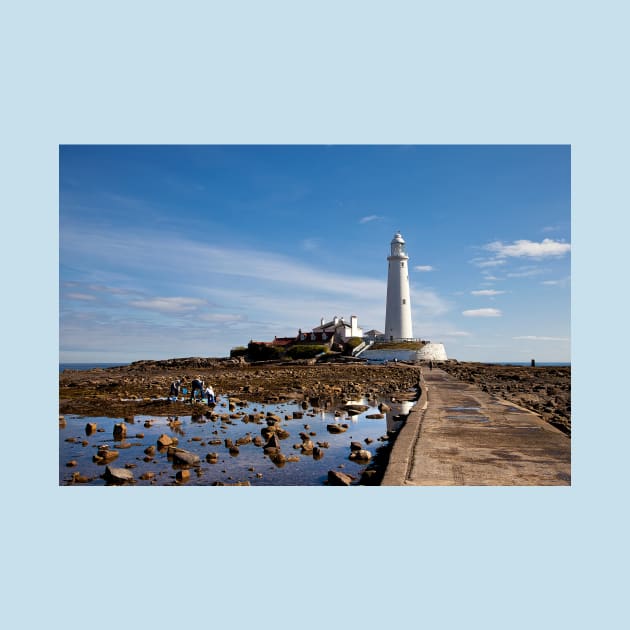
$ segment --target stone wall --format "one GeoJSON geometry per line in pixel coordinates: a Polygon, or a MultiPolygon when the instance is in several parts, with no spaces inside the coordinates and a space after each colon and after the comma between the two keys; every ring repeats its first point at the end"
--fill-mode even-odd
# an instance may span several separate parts
{"type": "Polygon", "coordinates": [[[395,360],[412,362],[417,361],[426,361],[430,360],[437,361],[446,361],[447,357],[445,349],[443,344],[435,343],[428,343],[419,350],[386,349],[380,350],[366,350],[359,355],[363,359],[374,361],[391,361],[395,360]]]}

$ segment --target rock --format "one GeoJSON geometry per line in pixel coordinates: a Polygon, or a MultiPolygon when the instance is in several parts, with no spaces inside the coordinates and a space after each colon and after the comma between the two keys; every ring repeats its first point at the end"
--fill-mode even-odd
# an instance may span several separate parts
{"type": "Polygon", "coordinates": [[[235,456],[239,455],[240,451],[238,447],[239,446],[234,445],[233,446],[229,448],[229,453],[231,456],[235,456]]]}
{"type": "Polygon", "coordinates": [[[248,444],[252,442],[252,439],[250,435],[246,435],[236,440],[236,445],[239,446],[248,444]]]}
{"type": "Polygon", "coordinates": [[[283,453],[279,452],[277,452],[270,455],[270,459],[274,464],[275,465],[280,468],[284,466],[286,462],[286,457],[283,453]]]}
{"type": "Polygon", "coordinates": [[[352,441],[350,447],[352,452],[353,451],[357,451],[362,450],[362,445],[361,443],[356,441],[352,441]]]}
{"type": "Polygon", "coordinates": [[[264,443],[264,441],[261,436],[255,436],[253,440],[254,445],[258,447],[262,446],[264,443]]]}
{"type": "Polygon", "coordinates": [[[125,438],[127,434],[127,427],[125,423],[118,423],[114,425],[113,434],[114,440],[121,440],[125,438]]]}
{"type": "Polygon", "coordinates": [[[334,486],[349,486],[354,478],[351,476],[337,471],[329,470],[328,473],[328,484],[334,486]]]}
{"type": "Polygon", "coordinates": [[[328,432],[335,434],[342,433],[346,431],[347,427],[344,428],[342,425],[332,424],[328,424],[327,427],[328,432]]]}
{"type": "Polygon", "coordinates": [[[72,478],[72,482],[75,483],[87,483],[91,480],[87,477],[82,475],[77,471],[73,473],[72,478]]]}
{"type": "Polygon", "coordinates": [[[144,452],[147,455],[151,457],[153,457],[154,456],[156,452],[156,447],[153,445],[151,445],[145,449],[144,452]]]}
{"type": "Polygon", "coordinates": [[[65,427],[66,425],[66,420],[64,416],[63,415],[59,415],[59,427],[65,427]]]}
{"type": "Polygon", "coordinates": [[[314,447],[313,443],[309,438],[308,440],[304,440],[302,443],[301,448],[303,454],[311,454],[313,451],[314,447]]]}
{"type": "Polygon", "coordinates": [[[103,476],[109,483],[118,484],[130,483],[134,481],[134,477],[133,473],[129,470],[124,468],[111,468],[110,466],[106,466],[105,472],[103,476]]]}
{"type": "Polygon", "coordinates": [[[233,447],[234,445],[234,444],[232,440],[233,439],[227,438],[224,441],[225,447],[229,449],[233,447]]]}
{"type": "Polygon", "coordinates": [[[353,451],[350,455],[350,459],[354,461],[369,461],[372,456],[371,452],[366,450],[360,449],[362,450],[357,450],[353,451]]]}
{"type": "Polygon", "coordinates": [[[66,463],[67,468],[68,467],[74,467],[78,464],[76,460],[72,460],[66,463]]]}
{"type": "Polygon", "coordinates": [[[190,471],[188,470],[178,470],[176,474],[176,480],[181,483],[186,482],[190,479],[190,471]]]}
{"type": "Polygon", "coordinates": [[[174,463],[192,466],[196,466],[200,464],[200,457],[195,454],[180,448],[170,448],[168,454],[172,456],[174,463]]]}
{"type": "Polygon", "coordinates": [[[348,414],[353,415],[357,415],[366,411],[370,408],[366,405],[355,403],[347,403],[344,407],[348,414]]]}
{"type": "Polygon", "coordinates": [[[326,441],[318,441],[317,444],[320,448],[324,449],[325,448],[329,448],[330,444],[326,441]]]}
{"type": "Polygon", "coordinates": [[[324,454],[321,448],[316,446],[313,450],[312,455],[314,460],[318,460],[322,458],[324,454]]]}
{"type": "Polygon", "coordinates": [[[155,473],[149,471],[142,474],[140,477],[141,480],[149,480],[154,478],[155,477],[155,473]]]}
{"type": "Polygon", "coordinates": [[[384,414],[380,413],[376,413],[372,414],[369,414],[365,416],[368,419],[382,419],[386,416],[384,414]]]}
{"type": "Polygon", "coordinates": [[[103,445],[98,449],[97,454],[93,457],[93,461],[98,464],[104,464],[114,460],[119,456],[119,452],[115,450],[109,450],[109,447],[107,445],[103,445]]]}
{"type": "Polygon", "coordinates": [[[158,446],[162,448],[167,447],[173,444],[173,439],[169,436],[165,434],[163,434],[158,438],[157,442],[158,446]]]}
{"type": "Polygon", "coordinates": [[[385,413],[391,410],[391,407],[386,404],[387,403],[381,402],[378,407],[378,408],[381,413],[385,413]]]}
{"type": "Polygon", "coordinates": [[[298,462],[300,461],[300,457],[296,455],[292,456],[290,456],[286,458],[286,461],[289,462],[298,462]]]}
{"type": "Polygon", "coordinates": [[[293,411],[292,417],[294,418],[292,419],[302,419],[303,417],[303,412],[297,411],[293,411]]]}
{"type": "Polygon", "coordinates": [[[369,445],[369,444],[373,443],[374,440],[372,438],[368,437],[364,439],[365,443],[369,445]]]}
{"type": "Polygon", "coordinates": [[[97,431],[97,423],[93,423],[89,422],[86,425],[85,430],[85,434],[90,435],[97,431]]]}
{"type": "Polygon", "coordinates": [[[281,428],[277,428],[275,432],[275,433],[279,439],[286,439],[290,437],[290,433],[286,430],[281,428]]]}
{"type": "Polygon", "coordinates": [[[144,439],[145,435],[144,433],[136,433],[135,436],[138,439],[144,439]]]}
{"type": "Polygon", "coordinates": [[[205,458],[208,463],[215,464],[218,462],[218,453],[214,452],[211,452],[206,455],[206,458],[205,458]]]}
{"type": "Polygon", "coordinates": [[[265,449],[272,448],[278,449],[281,447],[279,437],[274,434],[272,434],[266,443],[264,447],[265,449]]]}

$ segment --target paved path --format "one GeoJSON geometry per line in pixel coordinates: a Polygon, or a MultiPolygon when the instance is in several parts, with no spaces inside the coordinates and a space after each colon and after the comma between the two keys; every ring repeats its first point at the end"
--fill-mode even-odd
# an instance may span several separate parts
{"type": "Polygon", "coordinates": [[[570,485],[571,442],[570,438],[532,412],[483,392],[475,386],[455,379],[442,370],[423,368],[422,396],[410,413],[394,444],[382,485],[419,485],[432,486],[457,485],[570,485]]]}

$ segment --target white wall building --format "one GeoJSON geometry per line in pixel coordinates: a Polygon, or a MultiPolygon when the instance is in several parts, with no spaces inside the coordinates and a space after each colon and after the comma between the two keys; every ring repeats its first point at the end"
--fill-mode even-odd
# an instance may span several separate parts
{"type": "Polygon", "coordinates": [[[313,333],[325,333],[336,337],[340,341],[345,341],[352,337],[363,337],[363,330],[358,325],[358,319],[356,315],[351,315],[350,322],[345,321],[343,317],[334,316],[334,317],[330,322],[325,322],[323,316],[321,319],[320,326],[313,328],[313,333]]]}
{"type": "Polygon", "coordinates": [[[404,249],[405,241],[398,231],[391,240],[391,252],[387,259],[389,264],[388,271],[385,329],[385,340],[396,339],[413,339],[410,300],[410,295],[408,269],[408,256],[404,249]]]}

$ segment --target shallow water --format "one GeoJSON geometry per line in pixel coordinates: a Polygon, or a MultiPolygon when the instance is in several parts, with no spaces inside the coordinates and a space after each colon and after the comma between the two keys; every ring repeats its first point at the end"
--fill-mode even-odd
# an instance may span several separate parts
{"type": "MultiPolygon", "coordinates": [[[[351,441],[359,442],[374,456],[378,447],[387,442],[387,430],[398,429],[413,403],[396,404],[388,402],[392,409],[384,419],[370,419],[365,416],[378,413],[377,402],[357,401],[370,407],[361,414],[334,418],[334,409],[304,409],[296,403],[273,404],[245,403],[230,413],[227,399],[220,399],[214,410],[216,414],[230,414],[231,418],[210,420],[203,417],[179,416],[177,426],[164,417],[135,416],[134,422],[126,421],[127,435],[123,441],[113,439],[113,427],[123,419],[66,415],[66,427],[60,426],[59,481],[61,485],[72,483],[73,472],[89,478],[87,485],[106,485],[103,475],[106,465],[94,463],[93,458],[98,448],[106,444],[120,455],[108,465],[116,469],[131,465],[136,485],[179,485],[175,475],[181,467],[174,464],[165,451],[156,453],[150,461],[145,461],[145,449],[152,445],[157,446],[157,439],[163,434],[178,438],[177,447],[200,456],[200,465],[191,469],[190,479],[184,485],[234,484],[248,482],[252,485],[324,485],[330,469],[338,470],[355,477],[355,485],[367,466],[366,461],[360,464],[349,459],[351,441]],[[281,451],[287,457],[298,457],[297,461],[278,466],[258,447],[251,443],[239,446],[239,455],[231,455],[225,443],[226,437],[234,441],[249,434],[254,439],[267,424],[264,419],[256,423],[249,421],[249,413],[277,414],[283,421],[278,425],[291,434],[281,442],[281,451]],[[329,448],[322,448],[323,457],[317,460],[293,447],[302,443],[300,433],[307,433],[315,446],[320,442],[328,442],[329,448]],[[328,433],[327,424],[347,424],[348,428],[343,434],[328,433]],[[98,431],[87,436],[85,428],[88,422],[97,422],[98,431]],[[215,465],[206,461],[206,455],[211,452],[219,454],[215,465]],[[145,473],[154,473],[154,478],[146,481],[139,478],[145,473]],[[304,413],[301,419],[292,419],[294,411],[304,413]],[[220,444],[210,444],[210,440],[220,440],[220,444]],[[72,460],[76,461],[76,466],[66,466],[72,460]],[[147,420],[152,421],[150,426],[144,426],[147,420]],[[374,440],[366,445],[365,438],[374,440]]],[[[196,407],[202,414],[209,408],[199,403],[196,407]]]]}

